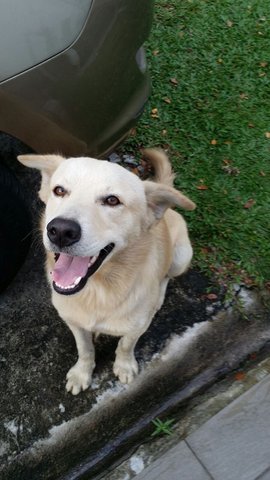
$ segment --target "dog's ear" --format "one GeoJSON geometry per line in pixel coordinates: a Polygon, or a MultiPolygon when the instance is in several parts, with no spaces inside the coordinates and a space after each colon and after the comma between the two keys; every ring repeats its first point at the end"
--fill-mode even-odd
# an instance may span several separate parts
{"type": "Polygon", "coordinates": [[[171,207],[177,206],[182,208],[186,210],[193,210],[197,207],[191,200],[179,191],[169,186],[162,184],[149,181],[144,182],[146,198],[148,207],[152,215],[153,220],[160,220],[163,216],[166,210],[171,207]]]}
{"type": "Polygon", "coordinates": [[[41,171],[42,180],[41,185],[39,192],[40,199],[45,203],[47,202],[49,194],[49,185],[51,176],[61,163],[65,160],[62,156],[58,155],[44,155],[28,154],[26,155],[20,155],[17,157],[20,163],[28,167],[37,169],[41,171]]]}

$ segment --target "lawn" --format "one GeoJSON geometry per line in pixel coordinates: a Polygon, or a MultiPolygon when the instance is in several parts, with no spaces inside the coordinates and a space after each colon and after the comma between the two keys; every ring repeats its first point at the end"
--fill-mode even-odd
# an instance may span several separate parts
{"type": "Polygon", "coordinates": [[[198,204],[194,212],[184,214],[187,219],[195,252],[193,264],[205,271],[214,272],[221,283],[243,281],[249,285],[262,285],[270,281],[270,250],[269,246],[270,220],[270,37],[270,3],[264,0],[177,0],[171,1],[157,0],[155,4],[155,17],[151,36],[147,45],[149,66],[152,79],[152,94],[147,108],[134,134],[125,142],[125,149],[133,153],[146,146],[159,146],[167,149],[177,175],[176,186],[198,204]]]}

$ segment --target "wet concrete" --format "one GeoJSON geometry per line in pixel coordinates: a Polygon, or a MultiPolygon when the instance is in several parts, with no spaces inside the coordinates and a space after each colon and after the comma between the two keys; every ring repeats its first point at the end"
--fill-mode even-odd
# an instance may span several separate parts
{"type": "MultiPolygon", "coordinates": [[[[76,359],[76,352],[73,336],[59,318],[50,301],[50,293],[43,274],[44,259],[38,235],[34,234],[32,247],[24,266],[8,289],[0,296],[0,366],[1,370],[0,385],[1,392],[0,407],[0,479],[68,479],[99,478],[106,468],[149,434],[152,429],[151,419],[183,407],[197,394],[234,368],[253,351],[261,348],[270,338],[268,295],[239,289],[234,307],[224,308],[223,293],[214,288],[200,272],[190,270],[185,276],[170,283],[164,306],[138,344],[135,352],[142,372],[130,387],[122,386],[113,376],[112,367],[117,339],[103,336],[98,338],[96,346],[97,364],[91,388],[75,397],[65,392],[65,374],[76,359]],[[207,299],[209,289],[218,295],[214,302],[207,299]]],[[[21,179],[29,190],[29,201],[36,217],[40,207],[36,197],[38,175],[16,166],[21,179]]]]}

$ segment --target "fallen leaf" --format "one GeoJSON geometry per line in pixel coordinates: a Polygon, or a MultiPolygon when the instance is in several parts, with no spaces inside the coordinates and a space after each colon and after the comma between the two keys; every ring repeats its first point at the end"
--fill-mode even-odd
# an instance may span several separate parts
{"type": "Polygon", "coordinates": [[[244,204],[243,208],[248,209],[252,207],[255,203],[255,200],[251,198],[252,199],[250,199],[244,204]]]}
{"type": "Polygon", "coordinates": [[[157,49],[155,50],[151,53],[155,56],[157,56],[159,54],[159,50],[157,49]]]}
{"type": "Polygon", "coordinates": [[[167,134],[167,130],[165,129],[162,130],[162,135],[165,136],[167,134]]]}
{"type": "Polygon", "coordinates": [[[217,140],[216,139],[212,139],[210,143],[212,144],[210,145],[216,145],[217,144],[217,140]]]}
{"type": "Polygon", "coordinates": [[[245,284],[245,285],[250,287],[254,286],[254,281],[250,278],[246,276],[244,276],[243,280],[245,284]]]}
{"type": "Polygon", "coordinates": [[[195,187],[199,190],[208,190],[208,186],[204,185],[199,185],[195,187]]]}
{"type": "Polygon", "coordinates": [[[250,128],[255,128],[255,125],[253,123],[249,123],[248,126],[250,128]]]}
{"type": "Polygon", "coordinates": [[[153,108],[151,111],[151,117],[154,118],[159,118],[158,111],[158,109],[157,108],[153,108]]]}
{"type": "Polygon", "coordinates": [[[164,97],[163,99],[165,103],[170,104],[171,104],[171,99],[167,97],[164,97]]]}
{"type": "Polygon", "coordinates": [[[164,143],[159,146],[164,150],[166,154],[168,154],[170,146],[169,144],[164,143]]]}
{"type": "Polygon", "coordinates": [[[268,139],[270,139],[270,132],[265,132],[265,137],[268,139]]]}
{"type": "Polygon", "coordinates": [[[242,93],[239,95],[241,99],[245,99],[245,100],[249,98],[247,94],[243,93],[242,93]]]}
{"type": "Polygon", "coordinates": [[[227,24],[228,27],[232,27],[233,26],[233,22],[231,20],[227,20],[226,24],[227,24]]]}
{"type": "Polygon", "coordinates": [[[200,251],[202,252],[200,253],[207,255],[209,252],[210,254],[211,249],[208,247],[201,247],[200,251]]]}
{"type": "Polygon", "coordinates": [[[228,159],[223,159],[223,163],[226,165],[228,165],[232,162],[228,159]]]}
{"type": "Polygon", "coordinates": [[[237,167],[234,167],[230,165],[227,165],[222,167],[222,168],[224,171],[224,172],[230,175],[237,175],[241,172],[240,171],[237,167]]]}
{"type": "Polygon", "coordinates": [[[222,64],[223,63],[223,59],[222,58],[218,58],[217,61],[218,63],[222,64]]]}
{"type": "Polygon", "coordinates": [[[268,64],[268,62],[262,61],[264,62],[260,62],[260,66],[263,68],[265,68],[268,64]]]}
{"type": "Polygon", "coordinates": [[[206,298],[211,301],[213,301],[217,299],[218,298],[216,294],[214,293],[210,293],[206,295],[206,298]]]}
{"type": "Polygon", "coordinates": [[[136,129],[137,128],[132,128],[130,131],[130,135],[132,136],[136,136],[136,132],[137,134],[136,129]]]}
{"type": "Polygon", "coordinates": [[[267,75],[266,74],[265,72],[260,72],[259,75],[259,77],[263,77],[267,75]]]}
{"type": "Polygon", "coordinates": [[[265,177],[266,176],[265,172],[261,170],[260,173],[261,176],[265,177]]]}
{"type": "Polygon", "coordinates": [[[178,85],[178,82],[176,78],[170,78],[170,82],[174,85],[178,85]]]}
{"type": "Polygon", "coordinates": [[[234,377],[236,381],[241,381],[245,379],[245,373],[243,372],[237,372],[234,377]]]}

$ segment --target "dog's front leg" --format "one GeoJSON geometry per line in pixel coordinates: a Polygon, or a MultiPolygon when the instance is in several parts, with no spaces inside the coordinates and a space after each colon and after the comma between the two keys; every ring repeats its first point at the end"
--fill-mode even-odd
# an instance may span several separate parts
{"type": "Polygon", "coordinates": [[[114,374],[117,376],[122,383],[127,384],[131,383],[138,372],[138,364],[135,358],[134,351],[135,346],[140,335],[135,338],[128,336],[123,336],[119,341],[116,351],[116,357],[113,369],[114,374]]]}
{"type": "Polygon", "coordinates": [[[78,359],[75,365],[68,371],[67,375],[67,379],[66,390],[76,396],[81,390],[86,390],[91,383],[92,377],[92,373],[95,367],[95,355],[91,332],[68,323],[68,325],[74,335],[78,352],[78,359]]]}

